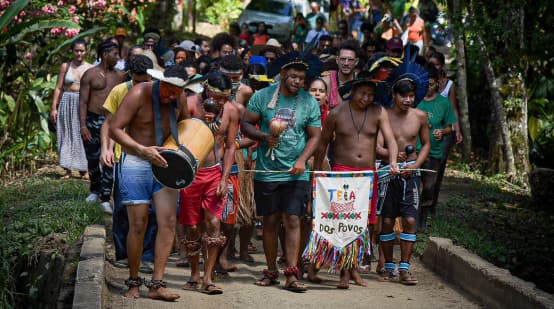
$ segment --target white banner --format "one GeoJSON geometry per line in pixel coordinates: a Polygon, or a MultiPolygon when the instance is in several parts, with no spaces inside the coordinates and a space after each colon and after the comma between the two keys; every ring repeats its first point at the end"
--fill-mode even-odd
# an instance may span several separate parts
{"type": "Polygon", "coordinates": [[[353,242],[366,230],[368,221],[368,210],[372,194],[373,184],[374,177],[372,173],[340,173],[341,174],[316,175],[315,180],[314,205],[313,203],[314,222],[313,229],[319,236],[324,238],[336,247],[342,248],[353,242]]]}

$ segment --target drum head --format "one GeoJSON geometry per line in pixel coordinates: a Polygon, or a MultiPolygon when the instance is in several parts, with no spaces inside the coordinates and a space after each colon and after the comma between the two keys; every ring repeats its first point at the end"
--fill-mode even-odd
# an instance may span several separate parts
{"type": "Polygon", "coordinates": [[[168,167],[164,168],[152,165],[152,171],[155,179],[165,186],[176,189],[182,189],[190,185],[194,179],[196,172],[196,160],[193,158],[188,156],[182,152],[173,150],[163,150],[160,154],[168,162],[168,167]]]}

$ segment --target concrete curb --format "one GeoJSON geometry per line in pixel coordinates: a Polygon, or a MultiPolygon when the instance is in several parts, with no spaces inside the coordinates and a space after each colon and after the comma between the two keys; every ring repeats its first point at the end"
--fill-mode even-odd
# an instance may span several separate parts
{"type": "Polygon", "coordinates": [[[434,237],[430,237],[427,243],[426,248],[421,258],[424,264],[450,282],[455,284],[478,300],[484,303],[487,307],[498,308],[554,308],[554,296],[536,288],[534,284],[523,280],[511,275],[508,270],[497,267],[465,249],[454,245],[450,239],[434,237]]]}
{"type": "Polygon", "coordinates": [[[102,298],[105,286],[105,275],[104,271],[105,267],[105,249],[106,233],[104,225],[90,225],[85,228],[83,244],[81,250],[80,259],[77,270],[73,303],[73,308],[101,309],[103,305],[103,300],[102,298]]]}

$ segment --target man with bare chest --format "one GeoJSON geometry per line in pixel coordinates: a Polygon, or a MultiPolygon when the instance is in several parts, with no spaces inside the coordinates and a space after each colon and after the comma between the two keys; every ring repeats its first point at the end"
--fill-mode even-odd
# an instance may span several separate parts
{"type": "MultiPolygon", "coordinates": [[[[412,107],[414,102],[416,85],[412,79],[402,79],[392,85],[393,107],[387,111],[388,113],[395,139],[399,149],[397,161],[404,162],[402,168],[406,170],[382,183],[388,187],[386,192],[381,213],[382,221],[382,227],[379,238],[385,258],[384,271],[380,273],[380,281],[391,281],[396,266],[393,260],[393,247],[396,235],[393,229],[397,217],[402,216],[402,230],[400,237],[401,259],[398,267],[401,284],[414,285],[418,282],[409,271],[410,262],[413,246],[416,240],[416,220],[418,212],[421,181],[419,173],[412,170],[419,169],[426,159],[430,149],[430,143],[428,123],[426,113],[412,107]],[[415,148],[418,138],[421,142],[421,150],[416,155],[415,148]]],[[[378,141],[378,155],[384,158],[390,157],[390,149],[388,142],[384,141],[383,136],[379,134],[378,141]]]]}
{"type": "Polygon", "coordinates": [[[83,139],[88,163],[88,168],[90,179],[90,190],[91,194],[86,198],[87,202],[93,202],[100,198],[104,211],[111,214],[112,210],[110,203],[113,181],[113,169],[106,166],[100,167],[101,141],[101,130],[102,124],[105,118],[105,112],[102,106],[110,92],[116,85],[124,81],[124,72],[113,69],[119,58],[118,51],[118,46],[113,42],[108,40],[101,43],[98,48],[97,53],[101,61],[98,65],[87,70],[81,79],[80,84],[81,84],[79,96],[80,112],[80,123],[81,135],[83,139]]]}
{"type": "MultiPolygon", "coordinates": [[[[254,213],[252,195],[247,193],[252,192],[252,181],[246,181],[245,177],[240,178],[238,171],[244,169],[244,165],[239,163],[244,162],[244,154],[241,149],[245,149],[255,144],[254,140],[241,136],[240,127],[237,137],[237,148],[235,152],[235,160],[229,180],[233,188],[233,195],[239,197],[233,203],[233,207],[227,207],[223,217],[221,229],[227,238],[227,240],[219,258],[216,270],[224,272],[234,270],[236,267],[227,259],[234,254],[235,246],[234,247],[235,239],[234,227],[238,222],[241,226],[239,231],[240,243],[240,259],[247,261],[252,261],[252,257],[248,256],[248,246],[253,230],[253,226],[245,221],[236,222],[244,218],[237,216],[241,207],[241,213],[254,213]],[[247,189],[245,186],[251,186],[247,189]]],[[[240,116],[244,114],[245,108],[253,92],[252,88],[241,82],[244,70],[244,65],[242,59],[236,55],[228,55],[221,58],[220,72],[231,79],[232,85],[230,100],[238,109],[240,116]]]]}
{"type": "Polygon", "coordinates": [[[186,73],[182,68],[174,65],[163,72],[148,69],[147,73],[159,81],[140,83],[133,87],[124,98],[119,108],[110,123],[109,133],[111,138],[123,147],[118,174],[121,203],[127,207],[129,219],[129,232],[127,238],[127,250],[129,265],[129,279],[125,281],[129,289],[124,297],[137,298],[141,295],[139,289],[143,281],[138,275],[143,246],[143,241],[148,222],[148,208],[152,202],[156,210],[156,218],[158,226],[155,243],[155,253],[154,268],[151,281],[144,283],[149,287],[148,298],[170,301],[177,299],[180,295],[169,292],[163,279],[164,271],[174,240],[178,191],[164,186],[155,180],[152,173],[152,164],[161,167],[168,167],[168,163],[160,154],[161,146],[170,134],[172,112],[177,122],[189,117],[183,87],[187,78],[186,73]]]}
{"type": "Polygon", "coordinates": [[[200,281],[199,254],[203,244],[207,253],[205,257],[204,274],[200,291],[209,295],[222,294],[224,289],[215,285],[213,279],[213,272],[220,249],[225,245],[226,237],[220,233],[220,223],[228,190],[228,181],[235,156],[236,140],[239,122],[239,112],[236,106],[229,100],[231,93],[231,80],[220,72],[212,72],[207,75],[202,96],[203,101],[189,96],[188,105],[191,117],[198,118],[207,122],[215,138],[214,149],[204,161],[191,185],[181,192],[179,221],[187,227],[187,235],[184,242],[191,267],[191,277],[182,288],[189,290],[198,290],[200,281]],[[201,236],[200,225],[205,222],[205,236],[201,236]]]}
{"type": "MultiPolygon", "coordinates": [[[[382,134],[389,146],[389,159],[391,163],[391,173],[397,173],[396,161],[397,155],[397,147],[386,110],[378,105],[374,104],[374,99],[376,87],[374,82],[368,79],[360,78],[352,82],[351,99],[349,103],[339,105],[330,112],[323,129],[321,141],[315,154],[314,166],[315,170],[320,170],[327,148],[331,142],[334,150],[334,160],[331,167],[333,171],[375,171],[376,147],[378,134],[382,134]]],[[[366,282],[360,276],[356,268],[341,270],[341,280],[337,288],[347,289],[351,278],[359,285],[366,286],[366,282]]],[[[377,193],[374,193],[371,203],[371,216],[369,221],[370,225],[375,223],[375,209],[377,193]]],[[[373,192],[376,192],[376,180],[375,176],[373,192]]]]}

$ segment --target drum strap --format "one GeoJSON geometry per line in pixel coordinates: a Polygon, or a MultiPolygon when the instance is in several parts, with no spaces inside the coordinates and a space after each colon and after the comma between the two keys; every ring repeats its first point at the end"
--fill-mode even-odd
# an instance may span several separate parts
{"type": "MultiPolygon", "coordinates": [[[[160,96],[160,81],[155,81],[153,85],[152,94],[154,117],[155,122],[156,140],[156,144],[161,147],[163,143],[163,134],[161,121],[160,102],[159,96],[160,96]]],[[[194,155],[184,146],[179,142],[179,139],[177,127],[177,122],[175,112],[176,107],[177,108],[178,100],[171,101],[170,112],[170,125],[171,133],[180,151],[181,151],[191,158],[194,158],[194,155]]],[[[198,161],[196,159],[194,168],[197,168],[198,161]]]]}
{"type": "Polygon", "coordinates": [[[154,116],[154,120],[156,136],[156,142],[157,146],[162,146],[163,142],[163,134],[161,122],[160,103],[159,97],[160,95],[160,82],[156,80],[153,84],[152,93],[153,108],[154,116]]]}

